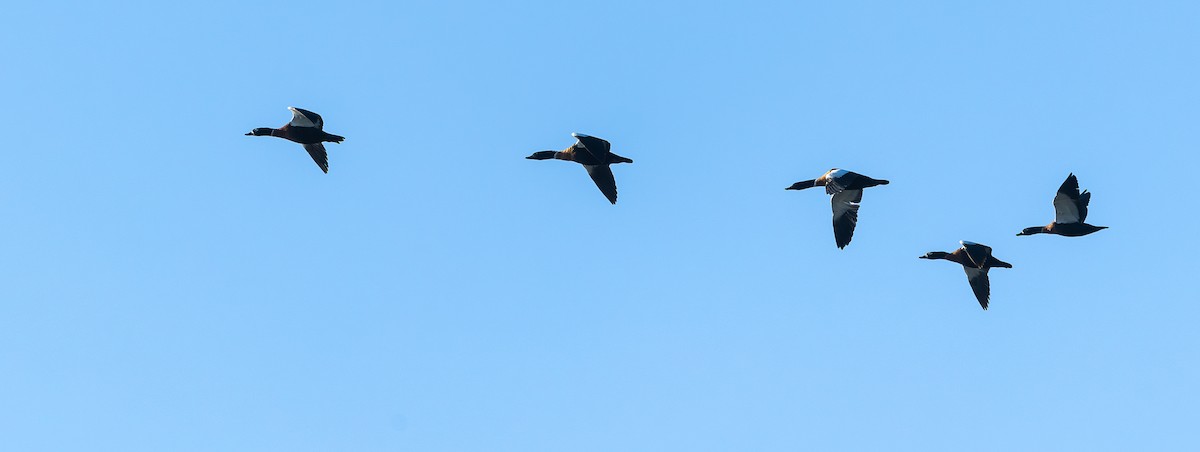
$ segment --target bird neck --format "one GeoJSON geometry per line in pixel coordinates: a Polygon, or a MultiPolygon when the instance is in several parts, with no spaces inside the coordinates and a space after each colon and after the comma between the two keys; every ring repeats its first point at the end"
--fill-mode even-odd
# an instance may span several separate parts
{"type": "Polygon", "coordinates": [[[785,189],[790,190],[801,190],[814,187],[817,181],[815,180],[808,180],[804,181],[797,182],[785,189]]]}
{"type": "Polygon", "coordinates": [[[528,159],[539,160],[560,159],[569,160],[569,157],[565,158],[561,156],[562,152],[559,152],[551,150],[543,151],[536,152],[529,156],[528,159]]]}
{"type": "Polygon", "coordinates": [[[249,135],[258,136],[266,136],[285,137],[285,131],[280,129],[268,128],[257,128],[253,129],[249,135]]]}
{"type": "Polygon", "coordinates": [[[1017,235],[1020,236],[1032,235],[1042,233],[1047,233],[1046,226],[1040,226],[1038,227],[1031,227],[1025,228],[1017,235]]]}

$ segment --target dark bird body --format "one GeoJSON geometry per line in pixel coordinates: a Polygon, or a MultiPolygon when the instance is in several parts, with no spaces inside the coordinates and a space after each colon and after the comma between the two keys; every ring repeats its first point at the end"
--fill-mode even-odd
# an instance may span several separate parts
{"type": "Polygon", "coordinates": [[[1017,236],[1032,235],[1041,233],[1075,237],[1087,235],[1108,228],[1104,226],[1096,226],[1085,223],[1088,212],[1088,206],[1090,202],[1091,193],[1085,190],[1081,194],[1076,176],[1072,172],[1060,187],[1053,201],[1056,215],[1055,221],[1046,226],[1024,228],[1017,236]]]}
{"type": "Polygon", "coordinates": [[[602,139],[582,134],[575,133],[571,135],[577,139],[576,143],[562,151],[540,151],[525,158],[536,160],[545,160],[554,159],[572,161],[583,165],[594,182],[610,203],[615,204],[617,200],[617,189],[614,176],[610,168],[610,164],[623,163],[633,163],[632,160],[615,154],[610,151],[611,143],[602,139]]]}
{"type": "Polygon", "coordinates": [[[989,246],[966,241],[960,241],[961,248],[951,253],[937,251],[928,253],[919,257],[922,259],[947,260],[961,264],[966,272],[971,287],[979,303],[984,310],[988,309],[990,297],[990,283],[987,272],[991,268],[1012,268],[1011,264],[999,260],[992,255],[992,250],[989,246]]]}
{"type": "Polygon", "coordinates": [[[256,128],[244,135],[251,136],[271,136],[283,138],[301,144],[324,173],[328,173],[328,158],[323,142],[332,142],[339,143],[344,141],[344,137],[323,132],[323,120],[320,115],[310,111],[294,107],[288,107],[293,113],[293,119],[287,124],[279,128],[256,128]]]}
{"type": "Polygon", "coordinates": [[[801,190],[817,186],[824,186],[827,194],[831,195],[835,241],[840,250],[850,243],[857,223],[857,213],[861,203],[863,189],[880,185],[886,185],[890,181],[875,179],[849,171],[835,168],[816,179],[798,182],[787,188],[787,190],[801,190]]]}

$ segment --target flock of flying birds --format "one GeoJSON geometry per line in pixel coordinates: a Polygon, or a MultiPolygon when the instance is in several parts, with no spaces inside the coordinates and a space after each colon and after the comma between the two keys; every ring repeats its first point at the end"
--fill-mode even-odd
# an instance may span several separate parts
{"type": "MultiPolygon", "coordinates": [[[[794,183],[786,190],[801,190],[818,186],[824,186],[826,194],[831,195],[834,235],[837,248],[842,249],[850,243],[857,221],[863,189],[888,184],[887,180],[875,179],[848,170],[833,168],[818,178],[794,183]]],[[[606,198],[614,205],[617,200],[617,187],[610,165],[618,163],[634,163],[631,159],[612,153],[609,141],[583,134],[573,133],[577,141],[562,151],[547,150],[533,153],[526,159],[541,160],[554,159],[572,161],[583,165],[594,182],[606,198]]],[[[1091,194],[1085,190],[1081,194],[1076,176],[1071,173],[1060,187],[1053,201],[1056,215],[1054,221],[1045,226],[1024,228],[1018,235],[1051,234],[1072,237],[1084,236],[1106,228],[1085,223],[1091,194]]],[[[323,142],[341,143],[345,138],[323,131],[323,121],[320,115],[304,109],[289,107],[293,114],[292,121],[279,128],[256,128],[245,135],[279,137],[301,144],[324,173],[328,173],[328,157],[323,142]]],[[[927,253],[919,258],[949,260],[963,266],[974,294],[984,311],[989,307],[990,287],[988,272],[990,268],[1012,268],[1012,265],[995,258],[989,246],[967,241],[960,241],[961,247],[952,253],[937,251],[927,253]]]]}

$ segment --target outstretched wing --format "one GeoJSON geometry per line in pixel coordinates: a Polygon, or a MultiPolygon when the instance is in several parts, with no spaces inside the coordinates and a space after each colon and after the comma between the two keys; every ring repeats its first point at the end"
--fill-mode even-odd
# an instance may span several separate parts
{"type": "Polygon", "coordinates": [[[294,127],[308,127],[315,128],[319,130],[323,129],[323,120],[320,115],[307,110],[294,107],[289,107],[287,108],[293,112],[293,117],[291,121],[288,125],[294,127]]]}
{"type": "Polygon", "coordinates": [[[322,143],[317,143],[313,144],[307,144],[303,145],[305,149],[312,158],[321,169],[323,172],[328,173],[328,168],[327,153],[325,148],[322,143]]]}
{"type": "Polygon", "coordinates": [[[1055,222],[1060,224],[1065,223],[1079,223],[1083,221],[1086,216],[1086,206],[1089,199],[1090,201],[1090,193],[1085,197],[1081,197],[1076,176],[1071,173],[1060,187],[1053,201],[1056,215],[1055,222]]]}
{"type": "Polygon", "coordinates": [[[856,225],[858,217],[858,211],[862,197],[862,190],[845,190],[833,195],[831,200],[833,215],[833,226],[836,243],[840,250],[849,244],[852,238],[856,225]]]}
{"type": "Polygon", "coordinates": [[[617,189],[613,173],[608,165],[584,165],[587,170],[589,175],[606,198],[614,205],[617,200],[617,189]]]}
{"type": "Polygon", "coordinates": [[[963,266],[965,271],[970,285],[979,303],[984,310],[988,309],[990,297],[990,282],[988,276],[988,270],[985,268],[982,269],[963,266]]]}
{"type": "Polygon", "coordinates": [[[1091,193],[1085,190],[1084,190],[1079,197],[1076,202],[1077,209],[1079,213],[1079,222],[1081,223],[1085,222],[1087,217],[1088,211],[1088,206],[1090,202],[1091,193]]]}
{"type": "Polygon", "coordinates": [[[610,143],[605,140],[583,134],[573,133],[572,136],[576,138],[590,154],[594,157],[596,162],[603,163],[608,162],[607,155],[610,151],[610,143]]]}

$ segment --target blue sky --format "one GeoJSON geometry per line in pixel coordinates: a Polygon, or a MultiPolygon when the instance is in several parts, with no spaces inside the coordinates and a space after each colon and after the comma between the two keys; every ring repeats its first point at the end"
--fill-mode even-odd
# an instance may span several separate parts
{"type": "Polygon", "coordinates": [[[0,446],[7,450],[177,451],[1002,450],[1195,450],[1198,300],[1192,286],[1198,221],[1191,195],[1200,99],[1200,7],[1193,2],[792,2],[737,4],[602,2],[257,3],[217,2],[198,4],[24,2],[7,6],[0,34],[0,120],[7,132],[6,174],[0,180],[4,238],[0,295],[0,446]],[[782,189],[837,166],[893,182],[866,192],[854,241],[845,251],[834,247],[826,195],[782,189]],[[566,147],[573,131],[606,138],[635,164],[614,166],[621,201],[610,206],[577,164],[524,160],[533,151],[566,147]],[[1053,192],[1070,171],[1094,194],[1088,222],[1112,228],[1078,239],[1013,234],[1053,220],[1053,192]],[[916,259],[929,250],[953,251],[959,239],[986,243],[1015,268],[992,271],[992,309],[980,311],[959,267],[916,259]],[[243,133],[286,123],[292,105],[318,112],[345,143],[329,146],[331,171],[323,175],[297,144],[243,133]]]}

